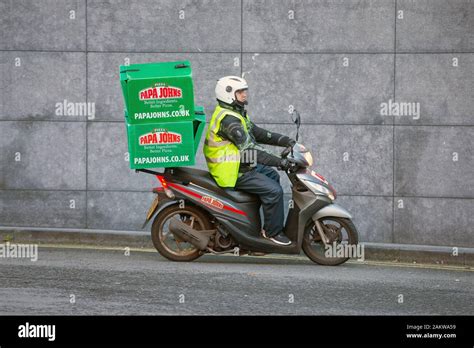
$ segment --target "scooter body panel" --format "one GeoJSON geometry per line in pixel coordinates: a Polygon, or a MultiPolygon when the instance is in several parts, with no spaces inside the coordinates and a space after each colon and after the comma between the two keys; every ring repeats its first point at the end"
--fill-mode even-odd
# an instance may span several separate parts
{"type": "Polygon", "coordinates": [[[192,183],[187,184],[169,183],[169,187],[173,190],[178,200],[183,199],[196,205],[207,211],[219,221],[226,219],[231,221],[245,230],[248,235],[258,237],[261,229],[261,223],[259,213],[260,201],[248,202],[243,203],[235,202],[225,197],[223,197],[211,190],[199,186],[192,183]]]}
{"type": "Polygon", "coordinates": [[[192,183],[168,182],[168,188],[172,190],[175,196],[173,200],[167,199],[163,193],[159,194],[163,199],[153,215],[159,214],[161,210],[170,205],[182,202],[198,206],[213,216],[238,243],[240,248],[255,252],[290,254],[297,254],[301,252],[305,229],[307,222],[325,216],[337,216],[346,217],[350,215],[346,210],[335,204],[327,197],[323,195],[316,195],[309,190],[300,191],[293,187],[292,192],[293,205],[289,207],[284,229],[285,234],[293,243],[288,246],[281,246],[261,237],[260,201],[244,202],[235,202],[227,197],[222,197],[219,193],[192,183]]]}
{"type": "Polygon", "coordinates": [[[305,228],[307,223],[316,212],[331,203],[329,199],[323,196],[314,195],[309,191],[300,192],[293,188],[293,196],[294,205],[298,207],[299,210],[298,215],[298,225],[296,226],[289,225],[285,226],[285,233],[292,241],[296,242],[298,252],[300,251],[302,246],[305,228]]]}
{"type": "Polygon", "coordinates": [[[245,250],[273,253],[296,254],[300,253],[303,240],[304,231],[307,221],[319,210],[332,202],[323,196],[316,196],[309,191],[303,192],[293,190],[293,194],[294,206],[289,211],[285,226],[285,234],[294,242],[289,246],[279,246],[272,242],[261,237],[260,233],[261,227],[261,222],[259,212],[260,202],[237,203],[220,196],[214,192],[191,183],[187,184],[169,183],[169,187],[174,191],[177,199],[184,199],[202,208],[212,214],[215,218],[233,237],[240,245],[245,250]]]}

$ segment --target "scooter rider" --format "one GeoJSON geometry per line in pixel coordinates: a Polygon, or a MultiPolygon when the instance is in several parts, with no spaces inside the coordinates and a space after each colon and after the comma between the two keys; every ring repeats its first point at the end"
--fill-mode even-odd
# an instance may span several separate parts
{"type": "Polygon", "coordinates": [[[215,91],[218,104],[212,116],[207,133],[203,151],[209,171],[219,186],[237,189],[258,195],[262,203],[264,215],[264,223],[262,231],[262,236],[279,245],[288,245],[292,243],[283,232],[284,222],[284,210],[283,191],[279,182],[280,176],[272,167],[276,167],[281,170],[287,169],[291,165],[287,159],[282,159],[269,152],[258,143],[286,147],[295,145],[296,141],[284,135],[268,131],[255,125],[249,118],[246,111],[248,85],[244,79],[236,76],[227,76],[218,80],[215,91]]]}

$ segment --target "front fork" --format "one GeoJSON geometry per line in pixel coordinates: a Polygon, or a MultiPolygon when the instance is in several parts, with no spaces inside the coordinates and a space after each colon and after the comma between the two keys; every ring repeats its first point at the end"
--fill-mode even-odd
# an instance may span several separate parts
{"type": "Polygon", "coordinates": [[[329,239],[325,234],[323,230],[322,226],[319,220],[313,220],[314,222],[319,235],[325,247],[329,246],[329,239]]]}

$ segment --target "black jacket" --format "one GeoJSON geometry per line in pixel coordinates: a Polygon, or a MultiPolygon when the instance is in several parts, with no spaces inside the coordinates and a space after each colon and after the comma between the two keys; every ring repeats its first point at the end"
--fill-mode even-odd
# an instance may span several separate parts
{"type": "MultiPolygon", "coordinates": [[[[222,119],[218,133],[221,137],[232,142],[238,147],[241,154],[241,171],[246,171],[251,165],[249,160],[262,164],[276,167],[281,164],[281,158],[268,151],[258,143],[285,147],[290,145],[292,139],[287,136],[277,133],[269,131],[257,126],[249,120],[248,122],[249,128],[247,133],[243,127],[240,120],[231,114],[228,114],[222,119]],[[257,158],[248,155],[249,152],[253,152],[257,158]],[[245,154],[248,149],[247,155],[245,154]]],[[[231,105],[218,101],[220,106],[224,108],[230,109],[240,114],[248,120],[245,108],[238,105],[231,105]]]]}

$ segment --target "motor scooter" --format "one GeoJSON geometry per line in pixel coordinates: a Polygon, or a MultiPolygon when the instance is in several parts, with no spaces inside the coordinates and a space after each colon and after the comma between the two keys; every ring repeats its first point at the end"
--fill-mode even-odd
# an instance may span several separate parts
{"type": "Polygon", "coordinates": [[[296,143],[293,147],[282,150],[281,157],[290,159],[291,167],[285,171],[290,182],[292,196],[290,200],[284,230],[287,237],[293,242],[289,245],[279,245],[261,236],[260,200],[258,196],[242,191],[219,187],[208,171],[187,167],[176,167],[166,168],[161,172],[145,169],[137,169],[136,171],[155,175],[162,185],[152,189],[156,195],[148,212],[143,227],[154,217],[151,229],[152,241],[158,252],[167,259],[175,261],[192,261],[205,254],[264,255],[269,253],[290,254],[300,254],[302,250],[310,260],[322,265],[340,265],[351,257],[334,249],[347,250],[358,245],[358,233],[349,212],[335,203],[336,192],[326,179],[312,169],[313,159],[309,150],[297,140],[301,123],[301,116],[295,109],[293,120],[296,125],[296,143]]]}

